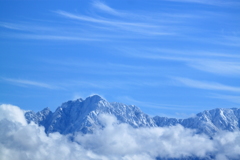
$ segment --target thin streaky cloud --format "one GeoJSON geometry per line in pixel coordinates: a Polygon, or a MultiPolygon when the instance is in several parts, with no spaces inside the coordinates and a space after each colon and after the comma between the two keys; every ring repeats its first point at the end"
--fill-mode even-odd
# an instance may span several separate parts
{"type": "Polygon", "coordinates": [[[100,89],[116,89],[118,88],[125,89],[129,88],[130,84],[131,83],[127,81],[111,80],[106,81],[104,80],[97,80],[99,81],[93,80],[89,80],[85,81],[81,80],[68,80],[59,84],[65,88],[74,88],[79,87],[83,88],[100,89]]]}
{"type": "MultiPolygon", "coordinates": [[[[198,37],[190,36],[185,36],[185,40],[198,42],[208,44],[221,45],[235,47],[240,47],[240,37],[238,36],[233,36],[229,34],[225,35],[227,36],[222,36],[222,33],[220,33],[217,35],[207,37],[203,37],[199,36],[198,37]]],[[[200,28],[197,28],[197,30],[200,31],[200,28]]]]}
{"type": "Polygon", "coordinates": [[[211,90],[230,91],[233,92],[240,92],[240,87],[236,87],[225,85],[220,83],[212,82],[201,81],[185,78],[180,77],[176,77],[172,79],[179,84],[187,87],[188,87],[200,89],[211,90]]]}
{"type": "MultiPolygon", "coordinates": [[[[58,83],[59,86],[63,86],[65,88],[76,87],[87,88],[106,89],[119,89],[128,90],[134,88],[145,87],[147,86],[154,87],[162,85],[162,83],[155,81],[157,82],[144,82],[137,80],[118,80],[114,79],[102,80],[95,81],[97,80],[91,80],[83,81],[82,79],[80,80],[67,80],[61,83],[58,83]]],[[[131,75],[131,73],[128,73],[128,75],[131,75]]]]}
{"type": "Polygon", "coordinates": [[[90,36],[84,33],[84,34],[81,32],[78,34],[75,33],[73,31],[69,33],[62,32],[59,28],[47,27],[42,26],[42,27],[34,25],[36,24],[26,23],[21,24],[15,23],[6,23],[0,22],[0,27],[2,27],[13,30],[23,31],[27,31],[28,33],[23,34],[19,33],[4,33],[1,35],[2,37],[13,38],[29,39],[40,40],[57,40],[76,41],[103,41],[105,40],[103,36],[99,35],[90,36]],[[51,32],[51,34],[37,34],[40,30],[40,33],[44,31],[45,32],[51,32]],[[53,32],[50,31],[55,31],[53,32]]]}
{"type": "MultiPolygon", "coordinates": [[[[200,13],[196,15],[184,13],[156,13],[151,13],[151,15],[145,15],[148,13],[141,14],[143,13],[135,14],[137,13],[132,13],[120,11],[118,11],[115,9],[109,6],[104,3],[99,1],[96,1],[91,4],[97,9],[113,15],[122,16],[126,17],[127,18],[133,18],[141,20],[139,19],[145,20],[143,21],[149,20],[157,22],[174,23],[179,23],[179,19],[194,18],[199,18],[203,17],[206,18],[206,16],[201,16],[205,13],[200,13]],[[170,20],[168,19],[176,18],[178,19],[170,20]],[[162,20],[163,16],[166,19],[162,20]],[[157,17],[159,18],[156,18],[157,17]]],[[[216,14],[216,12],[212,12],[215,14],[216,14]]],[[[219,16],[223,16],[222,14],[219,16]]]]}
{"type": "Polygon", "coordinates": [[[215,52],[205,51],[201,51],[191,50],[193,51],[185,50],[180,50],[168,49],[156,48],[153,48],[149,49],[145,49],[145,50],[157,53],[165,53],[173,55],[181,55],[179,56],[185,55],[194,57],[195,55],[195,57],[199,56],[204,57],[211,57],[216,58],[220,57],[233,58],[240,58],[240,55],[236,54],[224,53],[213,51],[215,52]]]}
{"type": "MultiPolygon", "coordinates": [[[[126,48],[122,47],[121,49],[117,49],[122,53],[126,53],[124,55],[138,58],[151,59],[165,59],[181,61],[191,61],[204,60],[214,59],[214,60],[222,58],[230,58],[228,59],[233,60],[240,59],[240,57],[238,54],[224,53],[217,52],[201,51],[191,50],[193,51],[181,50],[166,49],[158,48],[140,48],[136,49],[130,48],[126,48]]],[[[225,62],[226,59],[224,59],[225,62]]]]}
{"type": "Polygon", "coordinates": [[[235,76],[240,74],[240,63],[234,62],[217,61],[215,60],[207,60],[203,61],[197,61],[190,63],[188,63],[189,66],[196,69],[208,72],[215,73],[223,75],[231,75],[235,76]]]}
{"type": "Polygon", "coordinates": [[[240,37],[238,36],[225,36],[221,37],[224,38],[222,40],[218,40],[216,43],[228,46],[239,47],[240,47],[240,37]]]}
{"type": "Polygon", "coordinates": [[[135,23],[125,22],[110,20],[105,19],[101,19],[93,18],[88,16],[78,15],[63,11],[59,10],[60,11],[56,11],[54,12],[60,15],[68,18],[73,19],[84,21],[92,22],[97,23],[106,24],[116,26],[120,25],[125,26],[132,26],[139,27],[152,28],[156,28],[160,26],[155,25],[151,25],[143,23],[135,23]]]}
{"type": "Polygon", "coordinates": [[[25,26],[24,28],[21,26],[14,24],[1,22],[0,25],[1,27],[14,30],[25,30],[25,26]]]}
{"type": "Polygon", "coordinates": [[[91,4],[96,8],[100,10],[108,13],[111,14],[119,16],[123,14],[119,12],[105,4],[99,1],[96,1],[91,4]]]}
{"type": "Polygon", "coordinates": [[[155,60],[159,60],[176,61],[183,62],[185,65],[194,69],[217,74],[222,75],[228,75],[235,76],[240,74],[240,56],[235,54],[218,53],[214,52],[189,51],[168,50],[162,49],[140,49],[141,51],[134,49],[126,49],[123,48],[119,51],[126,53],[123,55],[127,56],[145,59],[155,60]]]}
{"type": "MultiPolygon", "coordinates": [[[[145,22],[148,21],[148,22],[165,23],[163,24],[171,23],[169,24],[175,23],[173,24],[177,23],[182,22],[182,19],[191,18],[199,18],[204,16],[198,16],[202,14],[195,15],[191,14],[173,13],[152,13],[150,14],[145,12],[144,14],[143,12],[137,13],[127,12],[123,11],[119,11],[110,7],[104,3],[99,1],[97,1],[92,3],[92,5],[97,9],[110,14],[117,16],[124,17],[128,19],[141,20],[145,22]]],[[[204,17],[206,17],[205,15],[204,17]]],[[[169,25],[168,27],[170,27],[169,25]]]]}
{"type": "Polygon", "coordinates": [[[46,35],[30,34],[3,34],[4,37],[15,38],[25,39],[40,40],[51,40],[68,41],[102,41],[106,40],[102,37],[101,39],[99,38],[91,38],[86,37],[86,38],[79,36],[69,36],[53,35],[46,35]]]}
{"type": "MultiPolygon", "coordinates": [[[[172,31],[168,29],[170,28],[163,25],[159,25],[151,23],[133,22],[128,22],[115,20],[103,18],[95,18],[87,16],[81,15],[79,15],[63,11],[59,10],[54,12],[57,13],[57,14],[70,19],[76,19],[74,20],[84,21],[92,23],[97,23],[103,25],[101,26],[106,26],[109,28],[114,29],[114,33],[115,32],[119,31],[119,29],[126,31],[128,31],[142,35],[157,36],[172,36],[177,34],[173,31],[172,31]]],[[[98,26],[97,26],[98,28],[100,27],[98,26]]]]}
{"type": "Polygon", "coordinates": [[[240,3],[235,1],[231,1],[215,0],[165,0],[168,1],[176,2],[187,3],[195,3],[207,5],[220,6],[233,6],[240,5],[240,3]]]}
{"type": "MultiPolygon", "coordinates": [[[[131,76],[137,76],[144,77],[149,76],[153,77],[157,77],[160,76],[155,73],[159,71],[159,67],[150,66],[144,67],[136,65],[119,64],[107,63],[105,64],[89,62],[78,63],[80,62],[66,60],[65,62],[61,61],[47,60],[41,60],[43,63],[52,65],[51,70],[52,71],[58,71],[77,74],[82,73],[80,74],[95,75],[100,75],[104,76],[109,75],[114,75],[118,76],[122,75],[131,76]],[[86,67],[89,69],[87,70],[81,70],[82,67],[86,67]],[[98,70],[95,69],[98,68],[98,70]]],[[[156,83],[152,83],[148,82],[152,85],[156,83]]]]}
{"type": "Polygon", "coordinates": [[[32,86],[44,88],[51,89],[60,89],[60,87],[59,87],[45,83],[36,81],[28,80],[20,79],[4,78],[0,78],[3,80],[7,82],[12,83],[17,85],[32,86]]]}
{"type": "Polygon", "coordinates": [[[237,103],[235,104],[240,104],[240,96],[232,95],[227,95],[215,94],[211,96],[211,98],[215,98],[223,100],[228,100],[226,101],[237,103]]]}
{"type": "Polygon", "coordinates": [[[178,2],[182,2],[187,3],[185,2],[192,3],[196,3],[207,4],[211,4],[209,5],[214,4],[211,0],[168,0],[166,1],[178,2]]]}
{"type": "Polygon", "coordinates": [[[57,29],[55,28],[48,27],[44,26],[40,26],[32,23],[27,22],[23,23],[14,23],[4,22],[0,22],[0,27],[2,27],[8,29],[14,30],[25,31],[53,31],[57,29]]]}
{"type": "Polygon", "coordinates": [[[189,110],[196,111],[196,109],[195,109],[191,106],[174,105],[172,104],[160,104],[149,102],[145,102],[137,100],[127,96],[123,96],[125,97],[121,97],[117,98],[123,101],[125,101],[125,103],[132,105],[134,105],[145,108],[159,109],[176,110],[189,110]]]}
{"type": "Polygon", "coordinates": [[[165,55],[157,53],[150,52],[146,51],[141,51],[133,49],[125,49],[123,48],[119,50],[121,51],[119,52],[124,53],[125,56],[139,58],[145,59],[160,60],[165,60],[182,61],[189,61],[193,59],[187,57],[186,58],[184,57],[169,55],[165,55]]]}
{"type": "Polygon", "coordinates": [[[148,57],[147,55],[150,54],[149,58],[154,58],[159,56],[159,58],[163,57],[176,57],[180,58],[184,56],[190,57],[193,58],[222,58],[220,57],[227,58],[239,58],[240,60],[240,55],[237,53],[228,53],[213,51],[186,50],[168,49],[154,47],[150,48],[139,47],[138,49],[127,48],[121,47],[123,48],[119,49],[120,51],[128,53],[125,55],[139,56],[140,59],[143,55],[143,58],[147,58],[148,57]],[[148,53],[148,54],[146,55],[142,53],[148,53]]]}
{"type": "Polygon", "coordinates": [[[63,60],[49,59],[37,59],[40,61],[44,63],[45,63],[53,65],[68,66],[81,67],[96,68],[96,67],[100,69],[100,68],[105,69],[113,69],[126,70],[124,69],[133,70],[144,70],[149,69],[151,70],[158,69],[157,67],[153,67],[149,66],[148,67],[139,65],[128,64],[122,63],[111,63],[113,62],[105,63],[101,63],[93,61],[86,61],[79,63],[82,60],[80,59],[67,59],[63,60]]]}

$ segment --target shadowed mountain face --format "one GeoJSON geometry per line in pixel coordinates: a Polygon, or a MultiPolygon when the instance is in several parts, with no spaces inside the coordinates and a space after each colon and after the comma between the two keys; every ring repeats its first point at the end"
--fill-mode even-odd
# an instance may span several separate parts
{"type": "Polygon", "coordinates": [[[80,99],[73,101],[69,101],[64,103],[53,113],[47,108],[39,112],[35,113],[31,111],[24,114],[28,122],[32,121],[36,123],[45,127],[46,133],[57,132],[64,134],[72,133],[76,132],[91,133],[95,128],[101,128],[105,125],[101,123],[98,116],[101,114],[109,114],[113,115],[117,118],[120,123],[127,123],[134,127],[152,127],[156,126],[154,120],[149,116],[143,113],[138,107],[131,105],[127,105],[119,103],[109,103],[104,99],[97,95],[88,97],[84,100],[80,99]]]}
{"type": "Polygon", "coordinates": [[[240,109],[233,108],[231,109],[219,109],[219,108],[199,113],[196,116],[185,119],[181,119],[162,117],[156,116],[152,118],[146,114],[142,112],[139,108],[133,105],[127,105],[120,103],[111,103],[107,101],[98,95],[94,95],[89,97],[84,100],[82,99],[78,99],[74,101],[69,101],[64,103],[53,112],[46,108],[39,112],[35,113],[31,111],[26,112],[25,116],[29,124],[32,120],[35,123],[45,127],[46,133],[58,132],[62,134],[66,134],[78,132],[87,133],[91,133],[95,129],[104,127],[104,126],[98,116],[102,114],[107,114],[114,115],[120,123],[126,123],[136,128],[141,127],[166,127],[175,125],[179,124],[187,128],[196,129],[197,133],[204,133],[211,136],[220,130],[224,130],[231,131],[239,130],[240,126],[240,109]]]}
{"type": "Polygon", "coordinates": [[[228,109],[224,109],[216,108],[218,109],[209,110],[198,113],[196,116],[185,119],[179,119],[162,117],[156,116],[153,118],[156,123],[157,126],[161,127],[170,126],[174,125],[179,124],[187,128],[196,129],[198,134],[199,133],[204,133],[210,136],[214,135],[216,132],[221,130],[234,131],[239,130],[240,126],[240,109],[234,108],[228,109]]]}

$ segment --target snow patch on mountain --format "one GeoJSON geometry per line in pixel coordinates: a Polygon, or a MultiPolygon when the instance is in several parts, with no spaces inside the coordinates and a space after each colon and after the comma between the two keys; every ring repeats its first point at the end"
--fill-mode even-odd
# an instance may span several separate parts
{"type": "Polygon", "coordinates": [[[60,159],[65,159],[74,160],[80,158],[86,160],[94,160],[98,159],[105,160],[137,160],[141,159],[148,160],[229,160],[236,160],[240,159],[240,154],[239,150],[240,146],[240,132],[238,131],[231,132],[225,131],[220,131],[210,138],[203,134],[196,134],[196,130],[188,129],[180,125],[168,127],[140,127],[136,128],[126,123],[120,123],[114,115],[104,114],[98,115],[98,121],[105,127],[100,129],[96,129],[90,134],[83,134],[80,132],[76,132],[70,139],[69,135],[64,135],[57,132],[47,134],[44,132],[44,128],[33,123],[28,124],[19,117],[24,117],[24,113],[19,107],[8,105],[9,106],[0,105],[0,113],[6,113],[4,114],[0,114],[0,159],[9,160],[36,160],[47,159],[51,160],[60,159]]]}
{"type": "Polygon", "coordinates": [[[98,95],[93,95],[83,100],[82,98],[72,101],[67,101],[57,108],[55,112],[52,112],[47,108],[39,112],[35,113],[31,111],[25,113],[25,116],[28,122],[28,123],[33,122],[41,126],[44,126],[46,133],[58,132],[62,134],[66,134],[78,132],[87,133],[92,133],[95,129],[104,128],[104,126],[99,119],[99,115],[104,114],[114,115],[117,119],[119,123],[126,123],[130,125],[135,128],[144,127],[166,127],[178,125],[181,125],[186,128],[195,129],[199,134],[203,133],[212,136],[217,132],[222,130],[231,131],[238,131],[240,127],[240,109],[234,108],[224,109],[220,108],[204,111],[196,115],[196,116],[184,119],[180,119],[163,117],[156,116],[152,118],[148,115],[144,113],[136,106],[132,105],[128,105],[116,102],[111,103],[106,100],[98,95]]]}

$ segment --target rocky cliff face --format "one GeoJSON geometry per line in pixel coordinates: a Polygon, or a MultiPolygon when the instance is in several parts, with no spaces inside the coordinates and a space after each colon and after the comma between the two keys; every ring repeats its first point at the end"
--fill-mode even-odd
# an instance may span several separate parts
{"type": "Polygon", "coordinates": [[[220,130],[224,130],[231,131],[239,130],[240,126],[240,109],[234,108],[228,109],[224,109],[216,108],[218,109],[209,110],[198,113],[196,116],[185,119],[178,119],[162,117],[157,116],[153,118],[158,126],[161,127],[174,125],[179,124],[187,128],[196,129],[198,133],[204,133],[211,136],[213,135],[220,130]]]}
{"type": "Polygon", "coordinates": [[[64,103],[53,112],[52,112],[47,108],[39,112],[35,113],[31,111],[25,113],[25,116],[28,122],[28,123],[33,122],[40,125],[45,127],[46,133],[57,132],[63,134],[76,133],[74,132],[91,133],[95,129],[104,127],[104,126],[99,119],[99,114],[107,114],[114,115],[120,123],[126,123],[136,128],[141,127],[166,127],[179,124],[187,128],[196,129],[198,133],[204,133],[211,136],[220,130],[224,130],[231,131],[239,130],[240,126],[240,109],[235,108],[229,109],[221,109],[219,108],[199,113],[196,116],[185,119],[179,119],[163,117],[156,116],[152,118],[146,114],[142,112],[139,108],[133,105],[127,105],[120,103],[111,103],[107,101],[98,95],[94,95],[89,97],[84,100],[82,99],[78,99],[74,101],[69,101],[64,103]]]}
{"type": "Polygon", "coordinates": [[[119,103],[110,103],[98,95],[94,95],[85,99],[78,99],[74,101],[69,101],[64,103],[59,107],[58,107],[54,113],[45,109],[43,111],[35,113],[31,111],[30,112],[26,112],[25,116],[28,122],[32,121],[36,123],[45,127],[46,133],[57,132],[64,134],[72,133],[76,132],[91,133],[94,129],[103,127],[100,121],[98,116],[101,114],[109,114],[113,115],[117,118],[120,123],[127,123],[134,127],[152,127],[156,125],[153,119],[141,111],[138,107],[131,105],[127,105],[119,103]]]}

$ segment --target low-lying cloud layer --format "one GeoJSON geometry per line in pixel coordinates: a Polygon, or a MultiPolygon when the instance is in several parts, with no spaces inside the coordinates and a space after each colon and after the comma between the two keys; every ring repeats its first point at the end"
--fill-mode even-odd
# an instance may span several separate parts
{"type": "Polygon", "coordinates": [[[52,133],[47,136],[44,131],[44,128],[33,124],[27,124],[24,118],[24,112],[19,108],[15,106],[2,104],[4,105],[0,105],[0,159],[9,160],[33,160],[48,159],[57,160],[55,159],[72,160],[78,159],[85,160],[137,160],[141,159],[148,160],[153,160],[157,157],[166,158],[199,157],[208,157],[211,155],[215,155],[214,159],[223,160],[240,158],[240,132],[220,132],[211,139],[204,135],[195,134],[195,130],[186,129],[181,126],[174,126],[167,128],[133,128],[126,124],[118,124],[118,123],[115,117],[108,115],[101,115],[100,119],[105,124],[105,128],[102,130],[98,130],[92,134],[82,135],[81,133],[74,135],[74,142],[70,140],[70,136],[65,136],[58,133],[52,133]]]}

